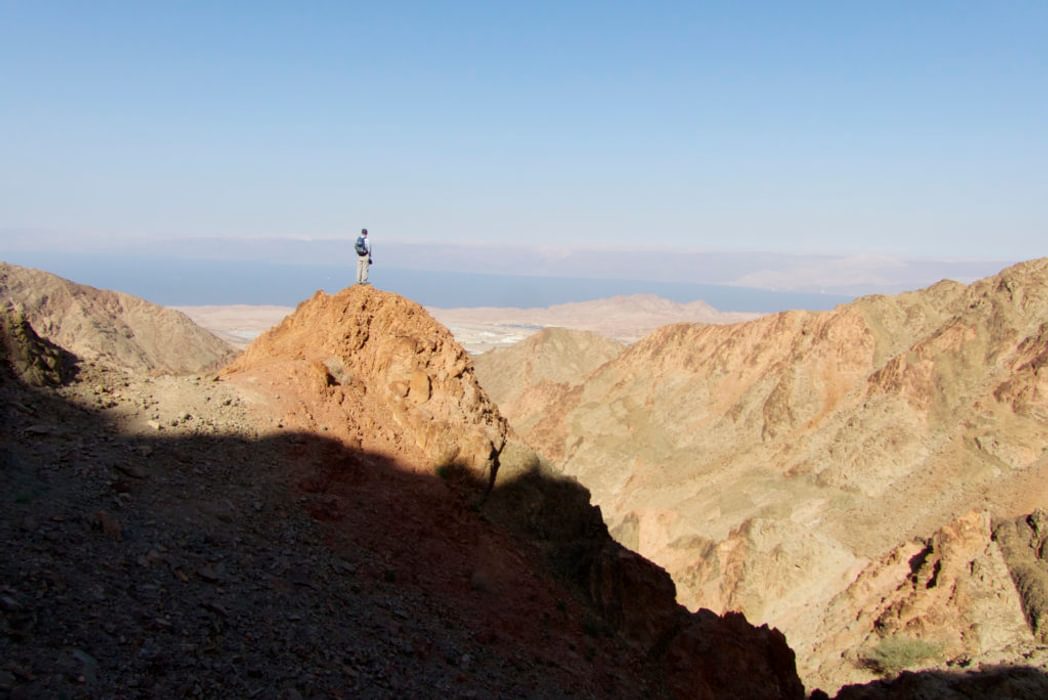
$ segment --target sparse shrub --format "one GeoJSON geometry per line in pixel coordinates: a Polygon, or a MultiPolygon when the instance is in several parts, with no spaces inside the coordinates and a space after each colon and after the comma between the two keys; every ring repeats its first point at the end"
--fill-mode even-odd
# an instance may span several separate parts
{"type": "Polygon", "coordinates": [[[944,645],[923,640],[900,636],[881,640],[877,645],[868,651],[862,660],[865,666],[882,675],[893,676],[905,669],[912,668],[937,657],[942,653],[944,645]]]}

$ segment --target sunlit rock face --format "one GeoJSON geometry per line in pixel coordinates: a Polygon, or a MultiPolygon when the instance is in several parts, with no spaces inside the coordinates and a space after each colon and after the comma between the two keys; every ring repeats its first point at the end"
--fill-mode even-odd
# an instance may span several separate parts
{"type": "MultiPolygon", "coordinates": [[[[1048,259],[1019,264],[969,286],[947,280],[915,293],[862,298],[827,312],[785,312],[730,326],[683,324],[661,328],[609,360],[572,377],[535,382],[508,396],[506,416],[531,445],[590,488],[614,536],[672,573],[682,602],[691,607],[742,611],[753,621],[772,624],[785,632],[808,684],[831,686],[875,677],[853,659],[863,650],[821,643],[836,634],[832,617],[860,580],[877,580],[887,560],[942,537],[973,511],[983,519],[1017,517],[1048,506],[1048,462],[1043,454],[1048,441],[1048,259]]],[[[952,632],[932,641],[944,650],[941,662],[991,663],[1016,631],[1011,613],[958,641],[952,632]]],[[[975,596],[931,597],[936,614],[961,621],[979,619],[975,596]]],[[[999,554],[987,543],[978,571],[999,571],[999,554]]],[[[1014,587],[1005,586],[994,594],[1013,598],[1007,609],[1019,610],[1014,587]]],[[[876,630],[866,629],[847,644],[861,644],[876,630]]],[[[978,541],[988,543],[987,527],[980,526],[978,541]]],[[[975,572],[959,573],[960,580],[977,579],[975,572]]]]}

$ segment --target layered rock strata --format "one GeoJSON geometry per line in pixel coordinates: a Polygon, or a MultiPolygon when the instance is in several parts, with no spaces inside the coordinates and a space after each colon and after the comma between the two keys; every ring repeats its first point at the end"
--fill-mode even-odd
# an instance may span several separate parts
{"type": "MultiPolygon", "coordinates": [[[[820,644],[834,628],[817,622],[858,581],[876,579],[886,560],[956,527],[972,511],[1010,519],[1046,506],[1048,418],[1045,364],[1048,353],[1048,259],[1017,265],[969,286],[946,281],[914,293],[863,298],[828,312],[786,312],[731,326],[677,325],[660,329],[585,376],[551,391],[544,403],[511,404],[507,415],[529,443],[590,489],[617,539],[671,571],[686,606],[745,611],[748,618],[780,627],[797,650],[806,681],[830,688],[871,675],[852,658],[859,652],[820,644]]],[[[944,661],[992,662],[1002,646],[1026,644],[1028,633],[1004,620],[973,636],[962,629],[980,614],[967,608],[976,598],[945,595],[931,606],[959,625],[944,639],[944,661]]],[[[1000,557],[991,546],[986,564],[1000,574],[1000,557]]],[[[986,595],[1017,596],[1006,587],[986,595]]],[[[976,580],[973,572],[960,572],[960,580],[976,580]]]]}

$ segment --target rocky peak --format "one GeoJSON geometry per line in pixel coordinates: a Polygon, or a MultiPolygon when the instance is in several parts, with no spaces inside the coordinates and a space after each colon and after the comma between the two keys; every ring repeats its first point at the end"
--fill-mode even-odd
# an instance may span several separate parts
{"type": "MultiPolygon", "coordinates": [[[[506,462],[483,507],[485,520],[523,536],[545,556],[546,567],[594,612],[593,626],[623,637],[661,668],[669,694],[678,697],[724,697],[735,692],[748,697],[803,698],[792,652],[778,631],[750,626],[741,615],[721,617],[707,611],[694,616],[676,602],[674,585],[664,570],[613,541],[583,486],[544,471],[530,452],[513,443],[500,455],[507,439],[507,424],[476,381],[471,360],[453,338],[418,305],[393,293],[356,285],[333,295],[318,293],[256,342],[223,372],[224,379],[280,397],[282,426],[333,435],[366,454],[392,455],[402,467],[432,468],[452,461],[469,469],[476,484],[484,483],[501,458],[506,462]]],[[[482,582],[493,575],[480,566],[473,578],[482,582]]]]}
{"type": "Polygon", "coordinates": [[[239,381],[266,381],[283,387],[280,393],[285,412],[281,419],[300,427],[326,430],[364,449],[377,450],[428,467],[457,462],[486,475],[495,466],[506,438],[507,424],[477,382],[470,357],[445,328],[434,320],[421,306],[395,294],[364,286],[353,286],[333,295],[319,292],[302,304],[278,326],[260,337],[222,373],[225,377],[239,381]]]}

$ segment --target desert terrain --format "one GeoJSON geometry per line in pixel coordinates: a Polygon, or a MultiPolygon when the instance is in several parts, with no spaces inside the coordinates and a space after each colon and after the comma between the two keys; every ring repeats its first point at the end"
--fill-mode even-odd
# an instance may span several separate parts
{"type": "MultiPolygon", "coordinates": [[[[719,311],[700,301],[682,304],[650,295],[635,295],[535,308],[504,308],[488,307],[448,308],[426,307],[429,313],[452,332],[458,342],[472,354],[512,345],[547,327],[559,327],[593,332],[626,343],[633,342],[660,326],[684,322],[726,324],[749,320],[758,316],[751,313],[719,311]]],[[[274,326],[295,309],[280,306],[225,305],[221,306],[179,306],[173,308],[186,314],[196,323],[238,348],[244,348],[261,333],[274,326]]]]}
{"type": "MultiPolygon", "coordinates": [[[[942,697],[1043,698],[1048,690],[1042,634],[1046,516],[1028,508],[1045,493],[1032,466],[998,468],[1001,491],[916,539],[827,527],[839,507],[858,523],[859,495],[875,504],[880,475],[840,494],[804,471],[731,467],[716,484],[678,459],[678,433],[657,434],[656,426],[692,431],[691,453],[710,432],[666,417],[661,395],[682,415],[694,412],[695,334],[745,334],[784,323],[778,316],[733,326],[679,325],[659,330],[630,346],[594,333],[548,328],[516,346],[473,357],[433,315],[404,297],[362,286],[311,297],[238,353],[177,311],[7,264],[0,267],[1,522],[7,535],[0,556],[0,693],[14,697],[550,697],[797,698],[835,693],[837,698],[942,697]],[[719,539],[676,535],[687,515],[680,499],[705,498],[701,522],[721,523],[758,506],[757,514],[719,539]],[[885,647],[861,659],[872,630],[940,643],[931,654],[903,663],[885,647]],[[634,412],[631,398],[586,400],[586,391],[633,389],[640,382],[661,387],[634,412]],[[585,469],[563,457],[607,447],[602,468],[585,469]],[[633,470],[631,489],[608,495],[624,464],[633,470]],[[775,490],[838,501],[772,502],[775,490]],[[669,535],[673,577],[653,561],[665,553],[669,535]],[[781,629],[749,622],[772,617],[783,610],[781,629]],[[678,561],[687,561],[696,574],[681,578],[678,561]],[[657,458],[663,467],[653,473],[640,467],[657,458]],[[686,340],[678,356],[666,338],[686,340]]],[[[997,383],[1029,440],[1038,437],[1039,393],[1028,391],[1040,365],[1039,342],[1001,332],[1017,349],[994,356],[1014,381],[997,383]]],[[[906,515],[906,495],[895,492],[896,528],[909,535],[943,514],[952,497],[990,489],[976,478],[925,516],[906,515]]],[[[996,455],[1028,455],[1014,447],[984,423],[977,435],[996,455]]],[[[794,328],[800,338],[836,338],[813,313],[794,328]]],[[[1038,310],[1036,294],[1022,294],[1020,307],[1038,310]]],[[[993,295],[1002,279],[972,291],[993,295]]],[[[716,345],[728,351],[741,343],[721,338],[716,345]]],[[[973,300],[954,288],[962,310],[973,300]]]]}
{"type": "Polygon", "coordinates": [[[314,297],[231,361],[229,347],[197,342],[203,332],[179,313],[6,264],[0,270],[0,394],[1,520],[6,534],[0,559],[0,694],[12,697],[701,697],[801,698],[804,692],[782,634],[748,624],[742,615],[692,614],[676,602],[673,583],[664,571],[613,541],[583,487],[552,472],[509,434],[505,421],[476,382],[469,356],[418,304],[368,287],[314,297]],[[84,309],[99,342],[86,360],[35,331],[37,324],[62,338],[66,319],[80,327],[84,309]],[[179,371],[164,368],[171,347],[183,349],[179,371]],[[138,342],[172,330],[161,347],[138,342]],[[28,294],[46,284],[48,295],[28,294]]]}
{"type": "Polygon", "coordinates": [[[863,298],[829,312],[787,312],[729,326],[686,324],[667,326],[618,351],[603,344],[588,364],[576,359],[594,340],[568,331],[540,334],[519,345],[477,356],[477,376],[527,443],[590,489],[616,539],[666,568],[674,576],[680,600],[692,609],[737,610],[786,632],[805,684],[829,690],[870,680],[883,671],[882,653],[907,651],[909,667],[968,668],[1010,663],[1047,668],[1048,558],[1044,544],[1048,501],[1048,420],[1044,366],[1048,350],[1048,260],[1034,260],[968,286],[946,280],[920,292],[863,298]]]}

